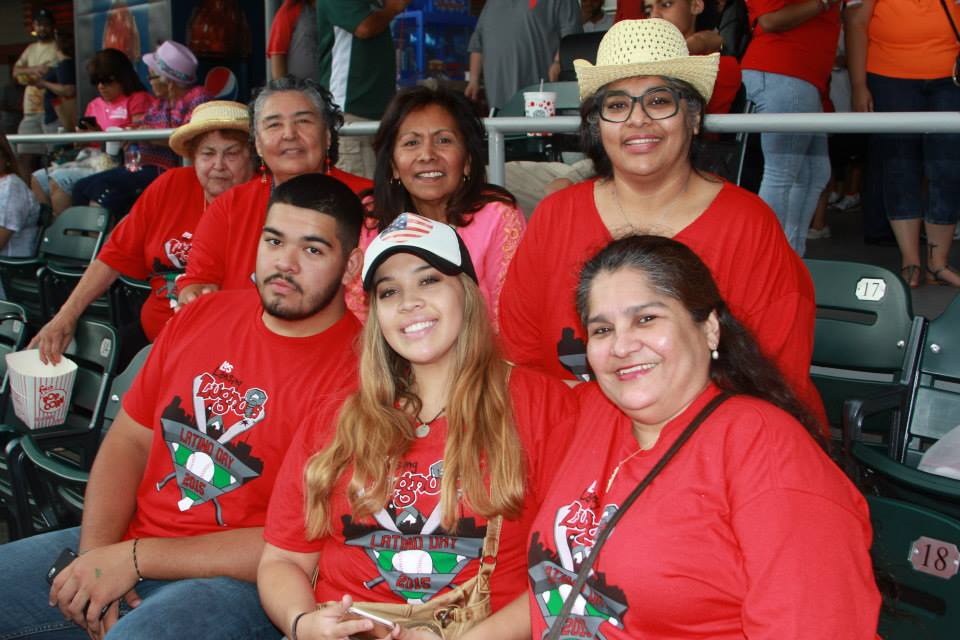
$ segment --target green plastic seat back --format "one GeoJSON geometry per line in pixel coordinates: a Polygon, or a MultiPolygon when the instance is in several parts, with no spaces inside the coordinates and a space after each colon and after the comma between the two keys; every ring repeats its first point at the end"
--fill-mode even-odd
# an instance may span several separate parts
{"type": "Polygon", "coordinates": [[[26,313],[22,306],[12,302],[0,300],[0,380],[0,398],[5,398],[8,390],[7,367],[5,355],[22,349],[27,340],[26,321],[26,313]]]}
{"type": "Polygon", "coordinates": [[[66,208],[47,228],[40,243],[40,253],[46,262],[63,266],[85,266],[91,262],[101,246],[109,225],[109,212],[105,209],[97,207],[77,207],[66,208]]]}
{"type": "Polygon", "coordinates": [[[919,455],[914,452],[922,445],[939,439],[952,429],[960,425],[960,298],[955,298],[943,313],[929,323],[920,365],[920,374],[913,415],[908,427],[909,441],[906,460],[915,464],[919,455]]]}
{"type": "Polygon", "coordinates": [[[98,437],[110,383],[115,370],[118,341],[116,332],[111,325],[82,318],[78,323],[74,338],[64,353],[78,365],[66,421],[63,425],[31,430],[30,437],[53,441],[73,436],[82,436],[83,445],[80,454],[87,466],[92,459],[98,437]],[[93,433],[93,441],[86,436],[93,433]]]}
{"type": "Polygon", "coordinates": [[[922,318],[914,318],[909,291],[900,278],[889,270],[873,265],[841,261],[806,259],[806,264],[814,281],[817,308],[811,376],[822,396],[831,425],[840,425],[842,417],[843,403],[848,398],[869,396],[878,392],[911,385],[916,369],[924,325],[922,318]]]}
{"type": "Polygon", "coordinates": [[[122,405],[122,398],[128,390],[145,362],[153,345],[146,345],[133,358],[121,374],[116,376],[112,382],[106,405],[103,414],[103,422],[101,430],[101,439],[116,418],[122,405]]]}
{"type": "Polygon", "coordinates": [[[883,594],[883,604],[878,632],[886,639],[913,638],[928,640],[956,640],[960,628],[960,574],[947,578],[924,571],[936,572],[953,561],[953,553],[960,545],[960,522],[922,507],[882,497],[867,496],[875,535],[871,552],[874,562],[875,574],[883,594]]]}
{"type": "Polygon", "coordinates": [[[143,305],[149,297],[153,293],[149,282],[138,280],[121,275],[116,282],[111,292],[112,306],[114,313],[114,326],[123,326],[127,324],[140,321],[140,312],[143,305]]]}

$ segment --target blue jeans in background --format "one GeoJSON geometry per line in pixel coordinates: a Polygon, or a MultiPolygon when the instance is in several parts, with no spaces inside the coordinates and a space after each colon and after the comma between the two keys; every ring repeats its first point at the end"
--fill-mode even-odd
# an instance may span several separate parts
{"type": "MultiPolygon", "coordinates": [[[[261,639],[278,639],[282,636],[262,611],[255,584],[223,577],[208,579],[191,579],[171,581],[145,580],[135,587],[143,602],[133,611],[121,600],[121,617],[106,637],[121,640],[183,640],[194,638],[206,640],[261,639]]],[[[48,605],[49,587],[46,581],[46,572],[64,548],[76,550],[79,544],[79,527],[40,535],[0,545],[0,640],[27,638],[39,640],[87,640],[87,634],[72,622],[64,619],[59,609],[48,605]]]]}
{"type": "MultiPolygon", "coordinates": [[[[960,213],[960,134],[873,134],[869,153],[874,154],[880,170],[884,208],[890,220],[923,218],[929,223],[942,225],[955,224],[960,213]],[[927,202],[923,197],[922,178],[927,177],[927,202]]],[[[876,112],[960,111],[960,87],[955,86],[951,78],[924,80],[894,78],[868,73],[867,80],[876,112]]]]}
{"type": "MultiPolygon", "coordinates": [[[[807,232],[820,196],[830,179],[831,171],[826,134],[761,133],[761,144],[764,160],[764,168],[759,195],[774,211],[780,221],[789,243],[800,256],[804,255],[807,232]]],[[[744,69],[742,76],[747,98],[755,104],[757,113],[821,113],[822,109],[819,93],[815,86],[803,80],[779,74],[744,69]]]]}

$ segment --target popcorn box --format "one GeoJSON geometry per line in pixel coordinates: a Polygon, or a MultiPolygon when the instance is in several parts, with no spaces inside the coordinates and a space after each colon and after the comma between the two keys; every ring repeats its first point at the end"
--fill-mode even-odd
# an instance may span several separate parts
{"type": "Polygon", "coordinates": [[[78,365],[64,356],[58,365],[42,364],[37,348],[8,354],[6,356],[10,386],[16,415],[31,429],[38,429],[60,425],[65,422],[70,402],[78,365]]]}

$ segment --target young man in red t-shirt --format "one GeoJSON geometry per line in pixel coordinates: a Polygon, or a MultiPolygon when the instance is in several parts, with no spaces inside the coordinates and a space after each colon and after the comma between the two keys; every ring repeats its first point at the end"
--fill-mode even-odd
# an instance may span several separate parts
{"type": "Polygon", "coordinates": [[[161,333],[103,443],[90,474],[82,526],[0,546],[0,572],[5,576],[3,598],[10,616],[0,617],[0,635],[24,633],[39,626],[97,638],[110,628],[117,637],[280,638],[260,608],[254,582],[267,506],[280,463],[295,430],[312,415],[312,408],[327,395],[344,392],[355,384],[356,358],[353,345],[360,323],[346,310],[342,287],[357,277],[362,259],[357,245],[364,207],[348,187],[328,176],[309,174],[288,181],[273,192],[256,256],[257,290],[226,291],[205,297],[175,316],[161,333]],[[73,547],[83,554],[60,572],[48,592],[42,577],[63,547],[73,547]],[[118,619],[119,604],[134,608],[118,619]]]}

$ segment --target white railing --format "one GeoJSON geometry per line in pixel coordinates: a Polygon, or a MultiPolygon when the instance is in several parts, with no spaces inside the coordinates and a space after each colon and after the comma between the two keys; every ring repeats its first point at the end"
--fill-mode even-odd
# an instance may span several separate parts
{"type": "MultiPolygon", "coordinates": [[[[832,133],[960,133],[960,112],[898,112],[894,113],[833,113],[739,114],[707,115],[704,122],[704,130],[721,133],[747,132],[832,133]]],[[[552,118],[539,119],[534,123],[532,119],[519,117],[488,118],[483,121],[488,134],[489,170],[488,178],[493,184],[503,185],[505,172],[505,134],[523,134],[531,130],[555,133],[573,133],[578,130],[580,119],[576,116],[560,116],[552,118]]],[[[15,135],[8,136],[10,142],[60,143],[167,139],[173,129],[139,129],[117,132],[15,135]]],[[[359,122],[344,125],[339,133],[346,136],[371,135],[377,131],[379,122],[359,122]]]]}

